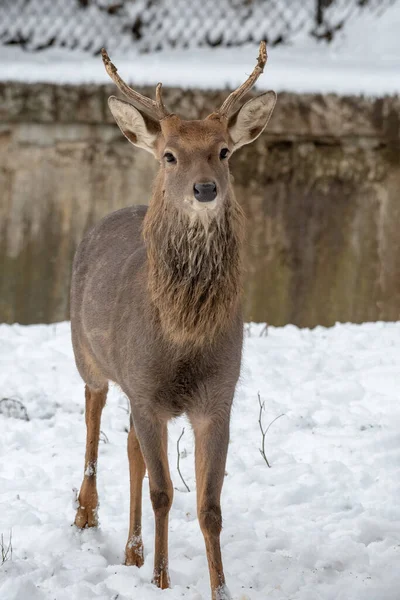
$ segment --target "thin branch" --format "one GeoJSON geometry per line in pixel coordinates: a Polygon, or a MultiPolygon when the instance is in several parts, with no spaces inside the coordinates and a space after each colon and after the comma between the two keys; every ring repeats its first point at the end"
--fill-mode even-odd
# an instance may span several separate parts
{"type": "Polygon", "coordinates": [[[99,441],[104,442],[102,443],[108,444],[109,442],[108,436],[106,435],[104,431],[101,430],[100,433],[99,437],[99,441]]]}
{"type": "Polygon", "coordinates": [[[265,453],[265,439],[266,433],[263,428],[262,421],[262,412],[264,408],[265,404],[265,402],[261,402],[261,399],[259,391],[258,393],[258,399],[260,408],[259,415],[259,421],[258,419],[260,429],[262,436],[262,445],[260,449],[259,450],[266,463],[269,468],[271,468],[271,465],[270,465],[265,453]]]}
{"type": "Polygon", "coordinates": [[[280,418],[286,415],[283,413],[279,415],[271,421],[271,422],[268,426],[265,432],[265,436],[267,434],[269,429],[270,429],[271,425],[280,418]]]}
{"type": "Polygon", "coordinates": [[[259,427],[261,432],[262,438],[262,442],[261,447],[259,450],[268,467],[271,468],[271,466],[267,458],[265,451],[265,442],[266,436],[271,426],[274,422],[280,418],[286,415],[284,413],[280,415],[273,419],[265,430],[262,423],[262,413],[265,407],[265,400],[263,403],[261,400],[260,394],[258,391],[258,400],[260,408],[259,415],[259,427]]]}
{"type": "Polygon", "coordinates": [[[185,430],[183,427],[182,432],[177,441],[177,469],[181,479],[188,492],[190,492],[190,489],[186,483],[184,479],[180,470],[180,441],[184,434],[185,430]]]}
{"type": "Polygon", "coordinates": [[[128,414],[130,413],[130,408],[129,401],[127,397],[125,397],[126,403],[126,407],[119,404],[118,407],[119,408],[128,414]]]}
{"type": "Polygon", "coordinates": [[[0,565],[2,565],[8,560],[12,560],[13,549],[12,544],[12,529],[10,532],[9,540],[7,545],[5,545],[4,541],[4,537],[2,533],[1,535],[0,546],[1,556],[1,560],[0,565]]]}

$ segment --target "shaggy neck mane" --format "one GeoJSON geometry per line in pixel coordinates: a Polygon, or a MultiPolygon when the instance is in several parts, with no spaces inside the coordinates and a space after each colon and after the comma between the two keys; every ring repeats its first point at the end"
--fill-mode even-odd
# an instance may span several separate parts
{"type": "Polygon", "coordinates": [[[235,311],[238,307],[241,288],[241,253],[243,222],[243,214],[230,189],[223,208],[215,218],[191,218],[185,211],[166,205],[164,195],[156,193],[145,217],[143,232],[147,247],[148,263],[148,284],[152,303],[156,307],[164,334],[178,345],[189,344],[196,347],[212,342],[218,334],[223,332],[232,320],[235,311]]]}

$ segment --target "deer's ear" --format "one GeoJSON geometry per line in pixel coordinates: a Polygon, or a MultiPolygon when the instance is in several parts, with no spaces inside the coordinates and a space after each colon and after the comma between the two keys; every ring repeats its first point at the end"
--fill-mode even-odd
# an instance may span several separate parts
{"type": "Polygon", "coordinates": [[[240,110],[234,115],[231,118],[228,125],[229,133],[233,143],[233,152],[244,145],[252,142],[257,139],[266,127],[273,111],[276,101],[276,94],[272,91],[267,92],[250,100],[242,106],[240,110]]]}
{"type": "Polygon", "coordinates": [[[112,96],[108,100],[109,107],[118,125],[122,132],[129,141],[136,146],[145,150],[151,153],[155,156],[155,145],[157,137],[160,131],[160,126],[158,122],[143,114],[131,104],[112,96]]]}

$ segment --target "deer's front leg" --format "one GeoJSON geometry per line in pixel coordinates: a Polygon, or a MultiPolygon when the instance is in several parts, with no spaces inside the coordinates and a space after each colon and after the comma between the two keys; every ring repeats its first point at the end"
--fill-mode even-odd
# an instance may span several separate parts
{"type": "Polygon", "coordinates": [[[229,600],[231,597],[225,583],[220,546],[220,535],[222,527],[222,521],[220,499],[224,476],[229,436],[229,430],[230,408],[226,408],[225,414],[220,414],[212,416],[190,416],[195,436],[195,456],[197,499],[197,508],[199,523],[204,537],[208,562],[212,595],[212,600],[229,600]]]}
{"type": "Polygon", "coordinates": [[[173,488],[170,476],[167,453],[167,423],[154,416],[153,418],[147,414],[142,414],[140,410],[132,405],[132,415],[137,437],[138,437],[148,472],[150,487],[150,495],[155,517],[155,550],[153,583],[163,589],[170,587],[168,568],[168,519],[173,497],[173,488]]]}
{"type": "Polygon", "coordinates": [[[106,401],[108,386],[101,390],[91,390],[86,384],[85,389],[85,397],[86,401],[85,410],[85,416],[87,431],[85,461],[84,478],[80,490],[78,498],[78,507],[75,519],[75,525],[80,528],[89,527],[96,527],[98,523],[97,508],[98,510],[98,498],[96,482],[98,450],[100,431],[101,414],[106,401]]]}
{"type": "Polygon", "coordinates": [[[146,468],[139,442],[135,429],[132,416],[130,418],[130,430],[128,436],[128,453],[130,476],[130,522],[128,539],[125,552],[126,559],[125,564],[140,567],[144,564],[142,533],[142,486],[146,468]]]}

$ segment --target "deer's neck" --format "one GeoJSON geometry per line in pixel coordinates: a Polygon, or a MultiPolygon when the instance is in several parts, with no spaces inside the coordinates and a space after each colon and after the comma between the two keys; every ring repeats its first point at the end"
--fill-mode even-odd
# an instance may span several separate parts
{"type": "Polygon", "coordinates": [[[217,335],[227,329],[239,304],[241,288],[241,255],[243,220],[242,212],[231,191],[221,211],[215,218],[203,220],[197,218],[192,220],[186,213],[166,205],[164,201],[151,203],[144,224],[144,233],[148,256],[148,286],[151,300],[158,314],[164,335],[179,345],[188,344],[200,346],[213,341],[217,335]]]}

